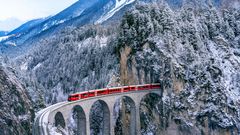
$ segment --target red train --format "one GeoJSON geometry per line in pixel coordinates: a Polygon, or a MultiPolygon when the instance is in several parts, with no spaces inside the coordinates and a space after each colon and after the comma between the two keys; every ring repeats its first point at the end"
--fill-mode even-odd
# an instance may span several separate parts
{"type": "Polygon", "coordinates": [[[68,100],[69,101],[75,101],[77,100],[84,99],[97,96],[113,94],[118,93],[129,92],[134,91],[147,90],[158,89],[160,88],[160,84],[147,84],[143,85],[135,85],[120,87],[109,88],[94,90],[86,91],[82,92],[69,95],[68,100]]]}

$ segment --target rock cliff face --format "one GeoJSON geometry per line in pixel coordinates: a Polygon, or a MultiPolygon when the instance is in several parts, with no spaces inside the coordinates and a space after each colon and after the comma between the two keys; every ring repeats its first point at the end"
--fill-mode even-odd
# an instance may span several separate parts
{"type": "Polygon", "coordinates": [[[17,79],[13,73],[8,71],[1,66],[0,69],[0,121],[0,134],[5,135],[27,135],[31,134],[31,128],[34,117],[34,113],[31,101],[30,102],[29,97],[26,93],[25,89],[22,85],[17,79]]]}
{"type": "Polygon", "coordinates": [[[156,5],[141,5],[125,15],[121,25],[121,30],[119,38],[120,68],[121,84],[138,84],[156,82],[160,82],[164,93],[162,98],[154,103],[154,95],[150,98],[146,98],[141,108],[142,116],[148,120],[154,121],[142,126],[142,133],[147,134],[151,133],[156,134],[215,134],[227,135],[230,134],[235,135],[240,134],[240,121],[239,116],[240,112],[239,99],[240,92],[238,82],[239,84],[240,56],[239,58],[240,32],[240,17],[240,13],[239,9],[227,9],[220,11],[211,6],[207,8],[194,9],[190,7],[186,6],[177,11],[173,11],[166,5],[162,6],[156,5]],[[148,110],[148,108],[155,108],[154,111],[148,110]]]}

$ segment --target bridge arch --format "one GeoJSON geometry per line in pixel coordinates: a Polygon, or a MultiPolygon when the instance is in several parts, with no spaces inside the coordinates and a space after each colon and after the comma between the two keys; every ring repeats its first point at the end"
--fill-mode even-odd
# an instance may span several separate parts
{"type": "Polygon", "coordinates": [[[59,127],[60,125],[64,130],[66,126],[65,120],[62,113],[61,112],[57,112],[54,118],[55,127],[59,127]]]}
{"type": "Polygon", "coordinates": [[[120,116],[128,123],[121,123],[122,127],[122,133],[128,135],[126,134],[135,135],[136,133],[136,104],[134,100],[131,97],[127,96],[122,96],[115,101],[114,108],[113,114],[115,118],[114,119],[116,120],[114,124],[115,128],[115,134],[117,134],[116,131],[117,130],[119,129],[117,124],[120,124],[118,120],[120,120],[120,116]],[[121,112],[120,110],[121,107],[121,112]],[[129,117],[130,114],[130,119],[129,117]],[[127,115],[129,116],[126,116],[127,115]]]}
{"type": "Polygon", "coordinates": [[[79,105],[75,105],[72,109],[70,114],[71,116],[70,115],[70,120],[69,124],[71,125],[68,125],[70,130],[75,134],[80,135],[86,135],[86,116],[83,108],[79,105]]]}
{"type": "Polygon", "coordinates": [[[161,105],[162,105],[162,99],[160,94],[158,93],[149,93],[145,95],[144,95],[141,100],[139,105],[140,123],[140,128],[142,133],[151,133],[161,134],[160,131],[160,129],[156,128],[152,128],[155,127],[160,127],[161,121],[159,110],[161,105]],[[150,125],[152,126],[149,126],[150,125]]]}
{"type": "Polygon", "coordinates": [[[103,100],[98,100],[94,102],[90,110],[90,128],[91,133],[89,134],[97,134],[101,132],[100,130],[102,130],[102,134],[107,135],[111,134],[110,133],[110,112],[108,104],[103,100]]]}
{"type": "MultiPolygon", "coordinates": [[[[49,129],[54,126],[60,126],[64,128],[63,132],[71,133],[69,129],[70,117],[70,113],[74,110],[75,106],[80,106],[83,110],[85,114],[86,128],[86,135],[94,134],[91,129],[91,113],[95,113],[90,110],[95,110],[100,109],[95,106],[100,106],[101,113],[100,113],[102,124],[100,122],[98,126],[101,126],[101,132],[97,132],[105,135],[114,134],[114,127],[115,123],[114,118],[114,106],[116,99],[124,97],[131,97],[126,99],[131,99],[135,102],[130,102],[130,106],[135,105],[136,123],[136,129],[135,134],[141,134],[141,128],[140,130],[142,120],[140,120],[140,107],[142,108],[143,103],[140,103],[146,100],[144,99],[150,95],[155,96],[160,96],[156,99],[162,98],[163,93],[162,89],[154,88],[150,89],[135,91],[125,92],[114,94],[103,95],[99,95],[94,97],[88,98],[83,99],[72,102],[63,102],[50,106],[45,109],[40,111],[34,124],[34,133],[44,134],[47,133],[52,133],[49,129]]],[[[163,114],[162,101],[158,109],[162,115],[163,114]]],[[[166,118],[161,116],[161,120],[166,118]]],[[[97,113],[100,111],[96,111],[97,113]]],[[[82,109],[75,109],[80,110],[82,109]]],[[[81,112],[83,111],[76,111],[81,112]]],[[[130,117],[133,118],[135,117],[130,117]]]]}

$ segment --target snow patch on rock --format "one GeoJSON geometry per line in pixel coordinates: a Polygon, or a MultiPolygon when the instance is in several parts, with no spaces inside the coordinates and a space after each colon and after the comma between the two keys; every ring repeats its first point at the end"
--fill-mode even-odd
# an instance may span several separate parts
{"type": "Polygon", "coordinates": [[[110,18],[117,12],[122,8],[127,5],[131,4],[132,3],[136,1],[134,0],[116,0],[116,3],[114,8],[107,13],[101,17],[99,18],[101,19],[99,19],[94,23],[98,24],[102,23],[110,18]]]}

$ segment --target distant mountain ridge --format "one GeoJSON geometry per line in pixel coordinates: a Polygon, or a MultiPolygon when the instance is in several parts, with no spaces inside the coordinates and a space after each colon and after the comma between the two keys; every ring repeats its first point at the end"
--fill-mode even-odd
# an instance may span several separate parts
{"type": "MultiPolygon", "coordinates": [[[[2,54],[7,55],[11,55],[15,56],[25,52],[31,48],[32,44],[37,41],[55,33],[65,28],[70,26],[77,27],[90,24],[100,24],[105,22],[115,17],[114,21],[118,21],[121,16],[130,8],[136,3],[139,2],[151,3],[154,2],[161,2],[166,1],[170,7],[177,9],[184,5],[189,4],[197,6],[205,6],[211,2],[213,6],[220,7],[224,4],[230,6],[226,0],[207,0],[203,1],[197,0],[87,0],[89,1],[84,0],[80,0],[64,10],[54,16],[42,19],[38,19],[30,21],[24,24],[18,28],[9,33],[7,38],[1,38],[5,40],[0,41],[0,49],[2,54]],[[114,15],[120,12],[122,13],[116,17],[114,15]]],[[[239,0],[230,0],[237,4],[239,0]]]]}
{"type": "Polygon", "coordinates": [[[8,31],[0,31],[0,37],[3,36],[7,35],[8,33],[8,31]]]}
{"type": "Polygon", "coordinates": [[[82,1],[78,1],[66,9],[54,16],[48,18],[44,20],[40,19],[41,20],[35,20],[28,22],[21,26],[17,29],[9,33],[9,35],[11,34],[14,36],[9,36],[8,38],[4,38],[0,43],[2,45],[1,48],[2,54],[17,54],[21,53],[22,49],[18,49],[23,47],[27,49],[28,49],[29,43],[25,43],[33,40],[38,40],[40,37],[43,38],[47,36],[52,33],[59,31],[68,26],[81,26],[87,24],[94,24],[98,19],[103,18],[106,20],[112,16],[115,12],[119,11],[120,10],[115,8],[123,7],[128,4],[130,4],[135,0],[122,0],[117,2],[114,0],[92,0],[84,1],[80,0],[82,1]],[[114,13],[110,15],[108,13],[110,11],[114,13]],[[104,17],[104,15],[108,15],[108,17],[104,17]]]}
{"type": "Polygon", "coordinates": [[[37,19],[31,20],[23,24],[19,27],[8,33],[8,35],[10,35],[22,33],[29,31],[30,29],[38,25],[47,19],[48,18],[39,18],[41,19],[37,19]]]}
{"type": "Polygon", "coordinates": [[[10,31],[18,27],[23,23],[26,21],[23,21],[16,18],[8,18],[5,20],[0,20],[0,30],[3,31],[10,31]]]}

